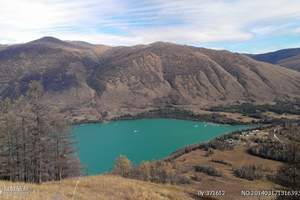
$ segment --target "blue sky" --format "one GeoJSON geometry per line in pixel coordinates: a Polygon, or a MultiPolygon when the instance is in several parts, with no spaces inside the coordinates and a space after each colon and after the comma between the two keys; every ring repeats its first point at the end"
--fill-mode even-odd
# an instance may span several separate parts
{"type": "Polygon", "coordinates": [[[143,0],[26,0],[0,0],[0,43],[6,44],[27,42],[45,36],[53,36],[65,40],[81,40],[98,44],[115,45],[125,45],[146,44],[158,41],[163,41],[219,49],[225,49],[238,52],[259,53],[285,48],[300,47],[300,0],[294,0],[143,0]]]}

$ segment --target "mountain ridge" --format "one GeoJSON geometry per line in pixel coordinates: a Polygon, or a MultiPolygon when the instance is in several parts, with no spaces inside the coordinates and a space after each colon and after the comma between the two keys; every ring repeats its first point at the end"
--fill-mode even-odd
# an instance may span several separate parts
{"type": "Polygon", "coordinates": [[[289,49],[282,49],[277,51],[260,54],[247,54],[251,57],[257,60],[274,64],[276,64],[292,69],[299,71],[300,71],[300,48],[291,48],[289,49]]]}
{"type": "Polygon", "coordinates": [[[139,45],[131,47],[113,47],[77,42],[62,41],[56,38],[46,37],[29,43],[10,46],[0,51],[0,94],[1,98],[10,97],[15,97],[26,92],[29,82],[33,80],[41,81],[46,91],[44,102],[58,107],[69,116],[78,119],[90,117],[94,120],[109,119],[125,115],[133,115],[155,109],[171,106],[178,106],[185,110],[193,110],[206,109],[214,106],[232,104],[240,104],[244,102],[260,103],[271,103],[278,100],[291,101],[300,98],[300,73],[280,66],[257,61],[244,55],[223,50],[214,50],[170,43],[158,42],[147,45],[139,45]]]}

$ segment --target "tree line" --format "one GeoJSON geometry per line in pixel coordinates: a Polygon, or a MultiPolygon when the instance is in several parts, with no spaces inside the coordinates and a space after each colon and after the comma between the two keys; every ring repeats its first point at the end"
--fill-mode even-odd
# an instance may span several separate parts
{"type": "Polygon", "coordinates": [[[4,180],[28,182],[39,183],[46,181],[60,180],[64,178],[78,176],[81,174],[81,167],[74,148],[74,140],[68,123],[60,113],[56,107],[51,106],[41,103],[41,99],[44,93],[43,87],[38,81],[32,81],[29,85],[26,95],[21,97],[16,100],[5,99],[0,101],[0,179],[4,180]]]}
{"type": "MultiPolygon", "coordinates": [[[[283,189],[287,190],[287,192],[292,191],[299,191],[300,189],[300,126],[299,124],[295,125],[289,124],[283,129],[288,133],[285,134],[288,139],[287,148],[287,158],[284,163],[284,164],[279,170],[276,176],[276,182],[285,187],[283,189]]],[[[299,195],[291,195],[289,196],[281,196],[277,197],[277,200],[294,200],[299,199],[299,195]]]]}

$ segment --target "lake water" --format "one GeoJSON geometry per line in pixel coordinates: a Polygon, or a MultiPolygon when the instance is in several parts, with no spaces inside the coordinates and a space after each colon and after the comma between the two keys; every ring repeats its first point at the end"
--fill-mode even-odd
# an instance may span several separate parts
{"type": "Polygon", "coordinates": [[[248,126],[243,126],[239,125],[233,126],[183,120],[169,119],[140,119],[138,120],[127,120],[115,121],[107,123],[77,125],[73,127],[73,132],[78,143],[79,157],[86,170],[89,175],[99,174],[111,170],[115,160],[120,155],[126,155],[132,162],[136,164],[146,160],[155,160],[163,158],[178,149],[185,146],[210,140],[220,135],[242,129],[248,128],[248,126]]]}

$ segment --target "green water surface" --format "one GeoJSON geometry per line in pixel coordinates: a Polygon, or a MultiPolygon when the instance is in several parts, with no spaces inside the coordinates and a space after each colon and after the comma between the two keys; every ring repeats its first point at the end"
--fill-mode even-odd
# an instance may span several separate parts
{"type": "Polygon", "coordinates": [[[85,168],[88,175],[94,175],[109,171],[112,167],[115,160],[119,155],[126,155],[133,163],[137,164],[143,161],[160,159],[167,156],[176,150],[187,145],[201,142],[208,141],[220,135],[242,129],[250,128],[247,126],[237,125],[235,126],[214,124],[210,123],[171,119],[141,119],[137,120],[127,120],[115,121],[107,123],[75,125],[73,129],[73,132],[78,143],[77,146],[80,160],[85,168]]]}

